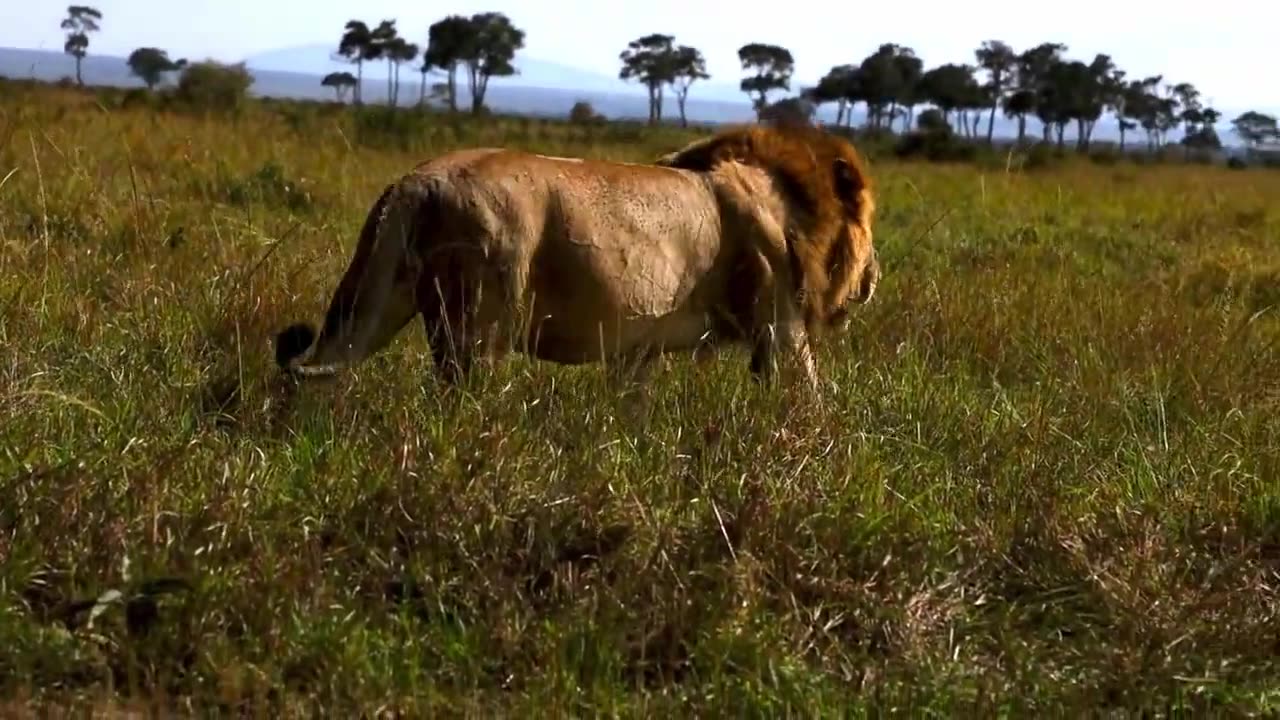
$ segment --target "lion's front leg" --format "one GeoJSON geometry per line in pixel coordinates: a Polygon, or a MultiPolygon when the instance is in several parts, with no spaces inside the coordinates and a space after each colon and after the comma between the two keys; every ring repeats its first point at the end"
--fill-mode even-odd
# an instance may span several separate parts
{"type": "Polygon", "coordinates": [[[790,361],[797,364],[806,384],[810,390],[817,391],[819,382],[815,359],[799,302],[783,289],[787,285],[771,282],[766,284],[758,305],[756,329],[754,333],[751,361],[751,373],[767,383],[778,374],[778,352],[785,353],[790,361]]]}
{"type": "Polygon", "coordinates": [[[753,375],[766,383],[770,382],[779,374],[778,359],[779,353],[785,354],[791,362],[797,364],[808,389],[817,391],[819,387],[819,380],[813,352],[802,322],[786,322],[782,323],[766,323],[760,330],[753,345],[750,368],[753,375]]]}

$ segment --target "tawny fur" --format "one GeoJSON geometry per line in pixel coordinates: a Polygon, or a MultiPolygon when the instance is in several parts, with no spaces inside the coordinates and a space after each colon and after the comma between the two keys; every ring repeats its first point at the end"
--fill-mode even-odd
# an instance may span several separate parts
{"type": "Polygon", "coordinates": [[[767,357],[775,345],[799,353],[814,383],[808,336],[839,320],[849,299],[869,300],[880,272],[872,244],[873,195],[861,158],[848,141],[811,128],[744,127],[727,130],[646,165],[560,158],[489,148],[455,151],[420,165],[385,189],[366,217],[353,259],[333,296],[319,337],[301,323],[283,331],[276,342],[279,364],[301,374],[328,374],[377,352],[417,313],[423,316],[436,363],[450,378],[465,370],[473,355],[499,355],[515,346],[536,357],[566,363],[650,358],[658,353],[727,341],[748,341],[767,357]]]}

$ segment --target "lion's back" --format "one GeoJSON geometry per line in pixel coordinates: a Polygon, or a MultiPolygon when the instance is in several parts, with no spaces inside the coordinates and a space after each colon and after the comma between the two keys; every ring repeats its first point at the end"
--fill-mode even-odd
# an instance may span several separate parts
{"type": "Polygon", "coordinates": [[[542,319],[539,332],[544,351],[562,359],[598,353],[601,327],[623,347],[653,335],[677,335],[681,345],[704,331],[703,297],[696,289],[714,294],[705,281],[720,274],[722,231],[716,193],[698,173],[654,166],[546,156],[510,151],[474,153],[421,168],[442,193],[446,223],[458,242],[486,245],[488,263],[516,268],[523,296],[534,303],[533,315],[542,319]]]}

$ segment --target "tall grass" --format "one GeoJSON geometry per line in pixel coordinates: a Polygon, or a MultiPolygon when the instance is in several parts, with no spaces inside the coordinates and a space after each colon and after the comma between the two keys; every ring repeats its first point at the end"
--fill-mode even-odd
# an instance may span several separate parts
{"type": "Polygon", "coordinates": [[[366,210],[384,184],[424,158],[458,145],[509,144],[551,153],[644,160],[681,143],[680,135],[503,121],[475,124],[421,121],[406,131],[335,111],[252,109],[232,119],[112,108],[49,93],[4,105],[0,125],[0,462],[0,680],[8,715],[53,705],[292,716],[312,713],[722,715],[892,713],[1053,715],[1112,709],[1275,713],[1280,642],[1280,462],[1280,175],[1186,166],[1075,165],[1031,173],[876,161],[881,210],[876,233],[885,275],[875,302],[857,314],[848,337],[823,346],[819,367],[836,384],[823,416],[750,382],[740,352],[701,366],[674,356],[654,378],[653,404],[642,414],[611,398],[598,368],[565,368],[516,358],[481,375],[465,393],[437,387],[421,331],[413,326],[388,351],[335,382],[291,392],[272,371],[270,337],[290,320],[318,317],[347,261],[366,210]]]}

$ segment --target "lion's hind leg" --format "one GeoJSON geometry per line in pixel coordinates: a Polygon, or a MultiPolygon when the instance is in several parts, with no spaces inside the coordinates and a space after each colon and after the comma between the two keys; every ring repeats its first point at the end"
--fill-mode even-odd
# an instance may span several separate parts
{"type": "Polygon", "coordinates": [[[503,318],[504,300],[508,293],[496,273],[480,270],[459,268],[460,263],[450,263],[450,270],[424,274],[418,288],[417,297],[434,363],[446,383],[454,386],[470,375],[477,359],[494,358],[506,354],[511,340],[505,336],[503,318]]]}

